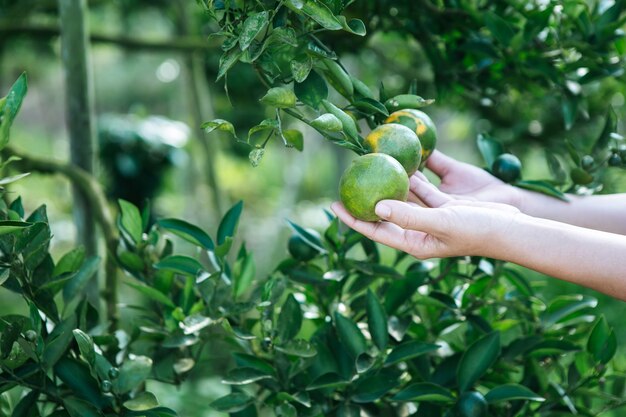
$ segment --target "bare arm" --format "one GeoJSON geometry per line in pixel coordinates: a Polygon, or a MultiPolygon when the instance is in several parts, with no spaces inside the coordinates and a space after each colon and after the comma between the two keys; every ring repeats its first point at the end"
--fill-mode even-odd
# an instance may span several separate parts
{"type": "Polygon", "coordinates": [[[557,278],[595,289],[626,301],[626,236],[583,228],[553,221],[531,217],[508,205],[454,199],[418,177],[413,177],[411,183],[412,191],[427,205],[434,208],[425,208],[397,201],[388,200],[378,203],[376,211],[385,221],[374,223],[360,221],[354,218],[339,204],[334,204],[333,209],[346,224],[368,237],[379,242],[406,252],[420,259],[439,257],[474,255],[486,256],[513,262],[557,278]]]}
{"type": "Polygon", "coordinates": [[[523,213],[536,217],[554,220],[588,228],[622,234],[626,234],[626,194],[620,194],[596,196],[584,196],[568,195],[569,203],[542,194],[521,189],[504,183],[480,168],[458,161],[436,151],[427,162],[427,167],[441,178],[440,190],[462,199],[470,199],[479,201],[509,204],[519,208],[523,213]]]}

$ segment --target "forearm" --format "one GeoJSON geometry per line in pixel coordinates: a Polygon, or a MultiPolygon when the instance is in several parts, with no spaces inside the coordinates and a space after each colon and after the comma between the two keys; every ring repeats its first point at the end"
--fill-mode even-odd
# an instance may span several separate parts
{"type": "Polygon", "coordinates": [[[538,193],[524,190],[520,190],[518,208],[523,212],[531,216],[554,220],[582,227],[626,235],[626,194],[621,194],[590,196],[567,195],[568,202],[563,201],[538,193]]]}
{"type": "Polygon", "coordinates": [[[487,255],[521,265],[553,277],[561,279],[594,289],[626,301],[626,236],[583,228],[549,220],[534,218],[519,213],[508,228],[502,231],[489,247],[487,255]]]}

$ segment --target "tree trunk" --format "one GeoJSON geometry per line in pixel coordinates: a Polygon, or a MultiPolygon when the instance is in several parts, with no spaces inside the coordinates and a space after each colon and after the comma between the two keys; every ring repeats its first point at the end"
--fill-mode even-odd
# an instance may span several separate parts
{"type": "MultiPolygon", "coordinates": [[[[93,89],[90,71],[88,34],[87,23],[87,5],[85,0],[59,0],[59,10],[61,26],[61,44],[62,60],[65,76],[66,108],[66,120],[70,143],[70,162],[89,173],[93,173],[95,152],[94,127],[92,123],[94,110],[93,101],[93,89]]],[[[73,185],[74,211],[74,219],[77,230],[76,243],[84,246],[89,257],[98,253],[97,246],[96,231],[93,211],[86,197],[77,187],[73,185]]],[[[97,285],[91,285],[89,292],[90,300],[97,303],[97,285]]]]}

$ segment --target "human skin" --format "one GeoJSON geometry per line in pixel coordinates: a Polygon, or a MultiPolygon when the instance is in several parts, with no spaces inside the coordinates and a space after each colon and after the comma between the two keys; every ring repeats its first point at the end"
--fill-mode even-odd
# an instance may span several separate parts
{"type": "Polygon", "coordinates": [[[428,160],[426,166],[442,180],[438,190],[449,194],[454,198],[509,204],[517,208],[524,213],[532,216],[564,222],[572,225],[626,235],[626,194],[601,195],[597,196],[578,196],[569,194],[565,197],[570,201],[564,201],[538,193],[512,186],[501,181],[484,170],[469,164],[463,163],[445,155],[439,151],[435,151],[428,160]]]}
{"type": "MultiPolygon", "coordinates": [[[[477,201],[478,196],[485,199],[489,196],[502,198],[501,185],[496,183],[476,188],[468,195],[476,200],[468,200],[446,194],[428,182],[422,174],[418,173],[411,178],[411,192],[426,208],[417,204],[390,200],[383,200],[376,205],[376,213],[385,221],[375,222],[363,222],[350,215],[341,204],[336,203],[331,207],[345,224],[369,238],[407,253],[420,259],[472,255],[485,256],[515,263],[551,276],[589,287],[617,298],[626,300],[626,260],[623,255],[626,251],[626,236],[531,216],[508,204],[477,201]]],[[[439,171],[445,179],[451,181],[450,172],[439,171]]],[[[607,226],[605,222],[599,221],[593,225],[598,227],[607,226]]],[[[447,186],[442,182],[442,189],[447,186]]]]}

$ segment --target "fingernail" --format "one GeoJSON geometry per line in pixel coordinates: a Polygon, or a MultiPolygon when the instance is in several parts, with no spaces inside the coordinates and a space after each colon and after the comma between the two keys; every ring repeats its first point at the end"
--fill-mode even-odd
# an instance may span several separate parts
{"type": "Polygon", "coordinates": [[[375,212],[379,217],[383,218],[387,218],[390,216],[391,212],[391,208],[387,205],[384,203],[378,203],[375,208],[375,212]]]}

